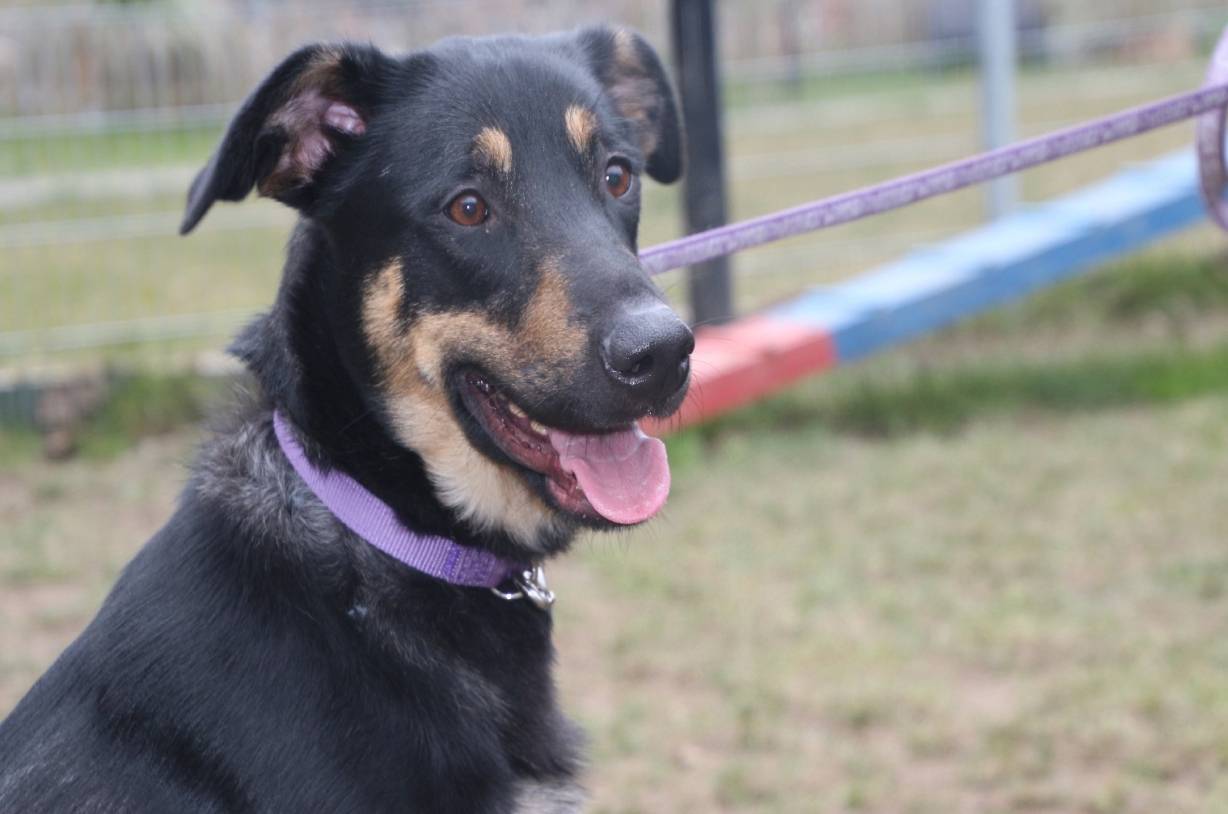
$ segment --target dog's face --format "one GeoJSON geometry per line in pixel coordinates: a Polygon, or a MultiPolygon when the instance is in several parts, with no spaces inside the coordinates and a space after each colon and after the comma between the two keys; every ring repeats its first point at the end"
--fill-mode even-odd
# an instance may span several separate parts
{"type": "Polygon", "coordinates": [[[422,458],[440,499],[476,528],[504,530],[526,546],[581,523],[597,527],[639,523],[657,512],[669,488],[663,445],[638,431],[638,418],[671,414],[685,396],[693,338],[638,264],[636,239],[642,178],[672,181],[681,173],[681,139],[675,103],[656,53],[634,33],[599,28],[557,37],[450,40],[399,61],[369,48],[313,46],[287,58],[244,105],[213,159],[193,185],[183,231],[191,229],[215,199],[240,200],[252,187],[296,207],[327,233],[331,260],[318,283],[327,299],[329,327],[367,407],[381,417],[393,437],[422,458]]]}

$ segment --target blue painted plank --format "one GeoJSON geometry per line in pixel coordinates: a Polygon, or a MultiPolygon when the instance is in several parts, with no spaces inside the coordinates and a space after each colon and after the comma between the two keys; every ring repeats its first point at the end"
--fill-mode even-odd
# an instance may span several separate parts
{"type": "Polygon", "coordinates": [[[1160,238],[1206,220],[1199,194],[1193,156],[1187,151],[1123,171],[1105,181],[912,253],[897,261],[837,285],[816,288],[767,312],[769,316],[799,322],[832,335],[840,362],[848,362],[933,331],[958,320],[1011,301],[1140,248],[1160,238]]]}

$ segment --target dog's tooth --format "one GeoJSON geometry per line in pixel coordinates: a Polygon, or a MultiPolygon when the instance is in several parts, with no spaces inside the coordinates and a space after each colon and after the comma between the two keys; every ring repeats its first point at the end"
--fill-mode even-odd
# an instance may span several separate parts
{"type": "Polygon", "coordinates": [[[515,416],[519,418],[525,418],[527,415],[523,409],[513,402],[509,400],[507,403],[508,410],[515,416]]]}
{"type": "Polygon", "coordinates": [[[539,422],[534,420],[530,422],[530,429],[539,434],[543,435],[547,435],[547,427],[539,422]]]}

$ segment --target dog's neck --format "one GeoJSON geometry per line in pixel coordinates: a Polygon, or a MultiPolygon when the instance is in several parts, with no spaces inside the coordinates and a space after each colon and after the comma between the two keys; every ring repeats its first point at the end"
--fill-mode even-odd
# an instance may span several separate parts
{"type": "Polygon", "coordinates": [[[532,560],[543,551],[559,551],[570,540],[550,540],[530,551],[502,531],[474,529],[439,500],[420,456],[398,443],[369,406],[369,385],[362,384],[362,374],[347,363],[337,344],[340,334],[331,324],[324,302],[331,294],[322,282],[334,273],[321,230],[301,221],[292,239],[279,292],[273,309],[248,325],[230,348],[254,375],[270,405],[280,410],[303,432],[305,452],[316,466],[338,469],[352,477],[393,510],[400,521],[418,533],[447,537],[464,545],[475,546],[512,560],[532,560]]]}

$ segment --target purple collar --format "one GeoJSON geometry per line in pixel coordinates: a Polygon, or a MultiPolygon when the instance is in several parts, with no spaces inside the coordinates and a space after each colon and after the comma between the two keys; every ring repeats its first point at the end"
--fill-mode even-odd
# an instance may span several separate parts
{"type": "MultiPolygon", "coordinates": [[[[455,585],[495,588],[509,579],[514,579],[523,592],[527,592],[525,581],[540,570],[502,559],[487,551],[464,546],[444,537],[416,533],[399,522],[391,508],[346,474],[336,470],[325,472],[318,469],[308,460],[289,423],[278,410],[273,411],[274,430],[280,447],[294,469],[315,496],[349,529],[375,547],[412,568],[455,585]]],[[[505,598],[519,598],[520,592],[506,593],[495,591],[505,598]]]]}

